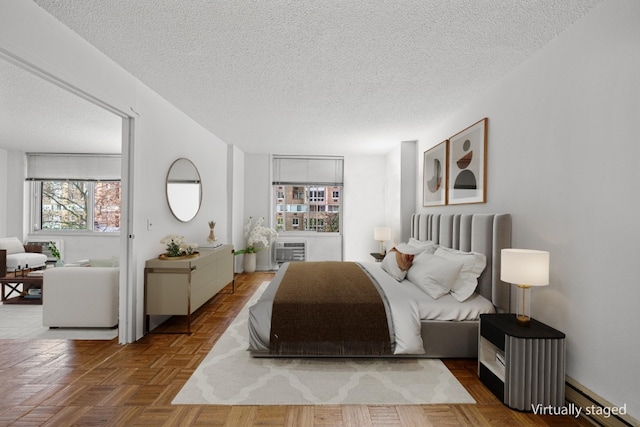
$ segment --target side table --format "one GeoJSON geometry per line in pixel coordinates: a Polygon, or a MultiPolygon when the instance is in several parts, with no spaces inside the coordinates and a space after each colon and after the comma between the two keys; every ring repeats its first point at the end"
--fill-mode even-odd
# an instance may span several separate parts
{"type": "Polygon", "coordinates": [[[531,318],[530,327],[523,327],[516,324],[515,314],[482,314],[480,318],[480,333],[478,357],[478,374],[482,383],[486,385],[494,395],[510,408],[522,411],[530,411],[537,405],[560,407],[564,405],[565,395],[565,334],[531,318]]]}
{"type": "Polygon", "coordinates": [[[35,296],[31,298],[25,296],[25,294],[30,289],[38,288],[42,290],[43,283],[43,279],[42,275],[10,277],[4,277],[0,278],[1,294],[1,299],[3,304],[42,304],[42,296],[38,297],[35,296]],[[20,284],[22,285],[22,291],[17,289],[20,284]],[[11,297],[14,292],[18,294],[16,297],[11,297]]]}
{"type": "Polygon", "coordinates": [[[370,255],[374,258],[376,262],[380,262],[384,259],[385,255],[386,254],[374,253],[370,253],[370,255]]]}

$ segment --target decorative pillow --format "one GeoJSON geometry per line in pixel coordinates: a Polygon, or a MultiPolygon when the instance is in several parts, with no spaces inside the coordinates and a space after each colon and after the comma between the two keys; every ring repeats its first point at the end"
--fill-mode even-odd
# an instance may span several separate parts
{"type": "Polygon", "coordinates": [[[389,251],[386,255],[381,263],[381,268],[397,281],[402,281],[406,276],[407,272],[400,269],[397,263],[395,251],[389,251]]]}
{"type": "Polygon", "coordinates": [[[394,278],[395,280],[400,281],[404,280],[414,258],[414,254],[406,254],[394,247],[391,251],[388,252],[382,262],[381,268],[394,278]]]}
{"type": "Polygon", "coordinates": [[[425,252],[415,257],[412,265],[407,274],[407,279],[416,285],[435,300],[450,292],[452,287],[462,268],[463,264],[459,262],[450,260],[425,252]]]}
{"type": "Polygon", "coordinates": [[[477,280],[484,270],[486,263],[486,258],[484,254],[472,252],[465,252],[448,248],[440,247],[436,250],[435,255],[452,261],[456,261],[462,264],[462,268],[452,287],[450,292],[454,298],[460,302],[463,302],[473,294],[478,284],[477,280]]]}
{"type": "Polygon", "coordinates": [[[435,253],[435,252],[438,247],[438,245],[431,241],[420,241],[414,238],[410,238],[408,242],[408,245],[414,247],[431,254],[435,253]]]}
{"type": "Polygon", "coordinates": [[[0,249],[6,250],[7,255],[22,253],[26,253],[23,245],[17,237],[9,237],[7,238],[0,238],[0,249]]]}

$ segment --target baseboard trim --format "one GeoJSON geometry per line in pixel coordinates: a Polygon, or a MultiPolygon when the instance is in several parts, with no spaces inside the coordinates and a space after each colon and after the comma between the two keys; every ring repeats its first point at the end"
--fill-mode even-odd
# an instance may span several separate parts
{"type": "Polygon", "coordinates": [[[632,427],[640,425],[639,421],[627,414],[623,415],[616,415],[612,414],[608,417],[593,410],[588,414],[586,408],[612,408],[620,406],[611,403],[587,388],[569,376],[566,376],[566,381],[565,400],[583,409],[581,415],[591,422],[595,425],[606,427],[632,427]]]}

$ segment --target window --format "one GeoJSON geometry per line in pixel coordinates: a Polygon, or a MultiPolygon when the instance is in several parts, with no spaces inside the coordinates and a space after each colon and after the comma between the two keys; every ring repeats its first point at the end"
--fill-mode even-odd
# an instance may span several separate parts
{"type": "Polygon", "coordinates": [[[325,188],[310,187],[308,191],[309,195],[309,201],[312,202],[324,202],[325,188]]]}
{"type": "Polygon", "coordinates": [[[121,183],[117,181],[100,182],[86,181],[72,181],[45,180],[32,183],[35,197],[34,222],[34,230],[84,231],[103,232],[120,232],[121,183]]]}
{"type": "Polygon", "coordinates": [[[307,231],[329,233],[340,233],[341,200],[339,195],[342,191],[343,171],[343,157],[315,156],[304,157],[275,155],[273,159],[273,196],[275,217],[274,224],[278,232],[297,231],[307,231]]]}
{"type": "Polygon", "coordinates": [[[74,154],[52,153],[27,153],[27,181],[31,181],[32,201],[31,207],[32,231],[53,230],[68,232],[75,232],[79,231],[105,233],[120,231],[121,182],[120,183],[121,156],[114,154],[74,154]]]}

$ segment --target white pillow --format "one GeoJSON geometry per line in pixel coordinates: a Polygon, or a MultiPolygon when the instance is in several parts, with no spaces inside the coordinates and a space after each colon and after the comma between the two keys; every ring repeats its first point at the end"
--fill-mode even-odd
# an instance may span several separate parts
{"type": "Polygon", "coordinates": [[[7,254],[8,255],[21,253],[25,253],[24,247],[20,241],[17,237],[9,237],[7,238],[0,238],[0,249],[5,249],[7,254]]]}
{"type": "Polygon", "coordinates": [[[437,249],[438,245],[431,241],[420,241],[414,238],[410,238],[408,242],[408,245],[426,252],[431,254],[435,253],[436,249],[437,249]]]}
{"type": "Polygon", "coordinates": [[[381,268],[386,272],[392,277],[399,282],[405,279],[407,272],[400,269],[398,265],[395,251],[391,251],[386,254],[381,264],[381,268]]]}
{"type": "Polygon", "coordinates": [[[412,255],[416,255],[424,251],[423,250],[423,249],[413,246],[412,246],[407,243],[400,243],[395,246],[395,249],[400,253],[412,255]]]}
{"type": "Polygon", "coordinates": [[[460,302],[463,302],[473,294],[477,286],[477,280],[484,270],[486,263],[486,258],[484,254],[472,252],[465,252],[448,248],[440,247],[436,250],[435,255],[452,261],[456,261],[463,264],[462,268],[455,281],[450,292],[454,298],[460,302]]]}
{"type": "Polygon", "coordinates": [[[412,265],[407,274],[407,279],[413,283],[435,300],[449,293],[463,266],[460,262],[450,260],[425,252],[415,257],[412,265]]]}

